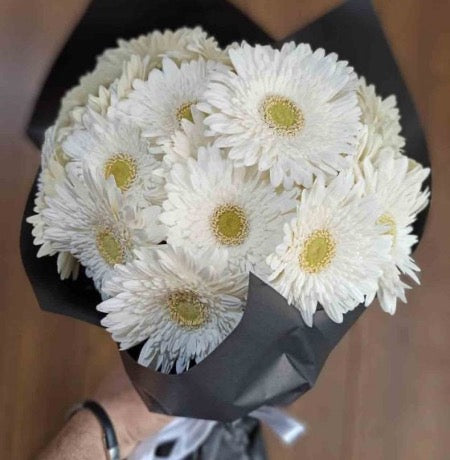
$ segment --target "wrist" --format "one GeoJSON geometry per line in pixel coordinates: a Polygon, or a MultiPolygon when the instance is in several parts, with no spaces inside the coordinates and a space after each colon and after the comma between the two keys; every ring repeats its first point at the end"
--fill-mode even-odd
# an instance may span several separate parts
{"type": "Polygon", "coordinates": [[[108,415],[113,425],[117,438],[122,458],[126,458],[135,448],[139,441],[133,432],[129,427],[132,425],[124,413],[122,404],[118,404],[114,401],[102,401],[100,398],[98,401],[108,415]]]}
{"type": "Polygon", "coordinates": [[[80,410],[71,417],[54,439],[38,457],[41,460],[80,460],[81,458],[87,460],[98,460],[106,458],[102,437],[103,433],[101,427],[93,414],[86,410],[80,410]]]}
{"type": "MultiPolygon", "coordinates": [[[[109,408],[109,414],[104,404],[100,404],[93,400],[87,400],[75,406],[71,414],[72,419],[76,414],[88,414],[91,428],[93,419],[95,424],[100,431],[100,436],[97,436],[97,439],[101,439],[103,444],[104,457],[111,460],[120,460],[120,454],[126,452],[127,457],[129,448],[132,447],[132,442],[126,435],[121,428],[124,425],[117,423],[120,419],[111,416],[111,412],[116,413],[109,408]]],[[[98,429],[96,434],[98,435],[98,429]]]]}
{"type": "Polygon", "coordinates": [[[67,430],[73,433],[73,437],[83,439],[85,444],[89,445],[89,447],[98,457],[100,459],[105,457],[104,451],[103,432],[101,426],[93,413],[88,410],[82,409],[75,413],[69,420],[66,426],[67,430]]]}

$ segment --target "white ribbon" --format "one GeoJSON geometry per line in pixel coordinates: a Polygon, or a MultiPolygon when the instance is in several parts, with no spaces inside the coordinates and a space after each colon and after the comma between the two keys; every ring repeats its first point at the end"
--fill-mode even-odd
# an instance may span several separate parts
{"type": "Polygon", "coordinates": [[[283,411],[271,406],[264,406],[250,413],[250,416],[256,418],[273,430],[285,444],[289,445],[294,443],[300,436],[304,434],[306,429],[305,425],[293,417],[292,417],[283,411]]]}
{"type": "MultiPolygon", "coordinates": [[[[157,434],[141,443],[135,450],[129,458],[129,460],[181,460],[197,450],[206,440],[218,422],[214,421],[188,418],[176,418],[157,434]],[[157,456],[156,453],[158,446],[172,441],[174,444],[169,456],[163,457],[157,456]]],[[[305,431],[305,426],[299,421],[280,410],[269,406],[263,406],[248,415],[259,420],[273,430],[285,444],[291,444],[297,440],[305,431]]]]}

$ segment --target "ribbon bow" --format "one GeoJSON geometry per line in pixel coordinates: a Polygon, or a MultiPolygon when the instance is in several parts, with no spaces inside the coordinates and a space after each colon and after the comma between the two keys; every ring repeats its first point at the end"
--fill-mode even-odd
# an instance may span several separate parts
{"type": "MultiPolygon", "coordinates": [[[[219,422],[215,421],[186,418],[177,418],[165,427],[157,434],[141,443],[129,458],[129,460],[181,460],[193,453],[204,443],[211,433],[214,428],[219,422]],[[156,454],[157,448],[162,445],[170,442],[174,443],[169,456],[161,457],[156,454]]],[[[248,415],[265,424],[275,432],[285,444],[293,444],[305,431],[305,426],[299,421],[280,410],[269,406],[263,406],[248,415]]]]}

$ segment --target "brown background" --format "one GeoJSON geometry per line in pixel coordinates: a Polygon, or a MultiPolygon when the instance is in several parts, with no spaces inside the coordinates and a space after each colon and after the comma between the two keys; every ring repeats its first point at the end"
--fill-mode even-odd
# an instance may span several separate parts
{"type": "MultiPolygon", "coordinates": [[[[420,112],[427,136],[434,168],[433,201],[426,235],[416,255],[423,269],[422,286],[415,289],[407,306],[402,306],[393,319],[374,307],[366,314],[334,352],[316,387],[292,407],[292,412],[309,424],[308,435],[293,448],[282,448],[272,435],[268,435],[270,451],[273,459],[336,460],[442,460],[450,458],[450,245],[450,129],[450,88],[449,31],[450,2],[445,0],[375,0],[375,5],[420,112]]],[[[102,330],[70,319],[44,313],[39,310],[21,265],[18,248],[19,223],[25,199],[38,165],[38,154],[22,134],[34,100],[52,60],[86,4],[86,0],[0,0],[0,219],[0,294],[0,457],[16,460],[34,458],[36,451],[49,440],[61,424],[66,410],[76,401],[89,395],[103,373],[117,357],[113,343],[102,330]]],[[[329,8],[336,1],[262,0],[233,0],[249,15],[275,37],[281,38],[329,8]]]]}

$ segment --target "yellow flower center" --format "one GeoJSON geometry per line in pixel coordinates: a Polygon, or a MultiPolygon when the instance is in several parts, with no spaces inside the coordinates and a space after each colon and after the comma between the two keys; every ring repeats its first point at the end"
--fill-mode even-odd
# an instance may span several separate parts
{"type": "Polygon", "coordinates": [[[211,219],[211,227],[214,234],[217,239],[221,244],[229,246],[242,244],[247,236],[249,228],[248,221],[243,209],[238,206],[231,204],[225,204],[216,208],[213,213],[211,219]]]}
{"type": "Polygon", "coordinates": [[[135,180],[137,175],[137,167],[135,159],[131,155],[125,154],[117,154],[108,160],[104,167],[104,174],[105,178],[113,176],[117,185],[121,191],[125,191],[129,189],[132,184],[135,180]]]}
{"type": "Polygon", "coordinates": [[[199,298],[197,294],[189,290],[180,290],[169,294],[168,301],[168,305],[170,312],[171,319],[182,326],[191,327],[200,327],[207,321],[207,306],[199,300],[199,298]]]}
{"type": "Polygon", "coordinates": [[[293,135],[298,133],[304,126],[304,117],[302,112],[298,106],[295,103],[284,97],[272,95],[265,98],[261,106],[262,115],[265,123],[279,134],[284,135],[293,135]]]}
{"type": "Polygon", "coordinates": [[[316,230],[309,235],[303,244],[299,259],[300,267],[305,271],[309,273],[318,273],[327,267],[330,263],[335,255],[336,247],[335,241],[328,230],[316,230]]]}
{"type": "Polygon", "coordinates": [[[181,123],[182,120],[185,119],[190,120],[188,121],[193,122],[193,117],[192,113],[191,108],[194,103],[192,102],[188,102],[183,104],[177,109],[176,116],[177,120],[181,123]]]}
{"type": "Polygon", "coordinates": [[[387,213],[382,215],[378,218],[377,223],[386,227],[387,227],[387,229],[385,233],[387,235],[391,235],[392,237],[393,244],[395,244],[397,236],[397,228],[395,220],[392,215],[391,215],[387,213]]]}
{"type": "Polygon", "coordinates": [[[97,231],[96,238],[97,249],[102,257],[108,264],[112,266],[116,264],[124,263],[125,259],[125,247],[121,241],[114,233],[111,229],[107,228],[102,228],[97,231]]]}

